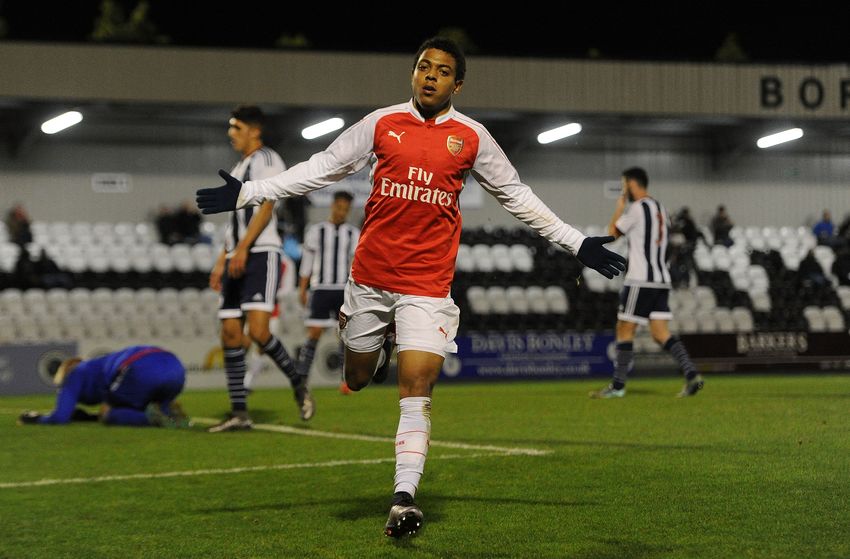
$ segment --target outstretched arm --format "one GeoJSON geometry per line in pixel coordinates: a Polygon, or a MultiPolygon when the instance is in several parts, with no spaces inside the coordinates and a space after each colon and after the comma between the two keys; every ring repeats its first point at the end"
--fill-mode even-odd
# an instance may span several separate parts
{"type": "Polygon", "coordinates": [[[479,132],[480,140],[479,149],[472,173],[483,188],[496,198],[503,207],[518,219],[533,228],[542,236],[552,242],[561,246],[577,257],[582,264],[594,269],[610,279],[625,269],[625,260],[620,256],[604,248],[602,244],[615,240],[611,237],[587,237],[560,219],[533,193],[530,187],[522,183],[517,172],[500,148],[485,129],[479,132]]]}
{"type": "Polygon", "coordinates": [[[206,214],[223,212],[258,204],[264,201],[303,195],[334,183],[360,170],[369,162],[373,149],[374,129],[377,118],[373,113],[345,131],[325,150],[315,154],[308,160],[300,163],[270,178],[242,183],[223,171],[219,171],[226,184],[217,188],[198,189],[196,200],[201,211],[206,214]]]}

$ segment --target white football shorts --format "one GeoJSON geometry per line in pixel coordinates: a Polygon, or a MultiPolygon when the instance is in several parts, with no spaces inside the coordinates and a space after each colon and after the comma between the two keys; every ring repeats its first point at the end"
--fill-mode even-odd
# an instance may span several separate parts
{"type": "Polygon", "coordinates": [[[349,278],[345,288],[343,305],[340,311],[340,337],[349,349],[361,354],[377,350],[382,346],[387,326],[395,320],[396,326],[396,342],[399,351],[416,350],[437,354],[444,357],[448,353],[457,353],[457,346],[454,341],[459,323],[459,310],[451,297],[440,298],[401,294],[359,284],[349,278]]]}

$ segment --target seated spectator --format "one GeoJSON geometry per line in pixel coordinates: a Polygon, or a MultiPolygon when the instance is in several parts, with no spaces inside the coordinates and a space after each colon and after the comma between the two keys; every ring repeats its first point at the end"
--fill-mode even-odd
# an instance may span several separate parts
{"type": "Polygon", "coordinates": [[[14,243],[22,246],[32,242],[33,238],[30,226],[31,222],[28,214],[22,204],[18,203],[13,206],[9,211],[6,218],[6,224],[10,241],[14,243]]]}
{"type": "Polygon", "coordinates": [[[73,287],[73,282],[70,274],[61,270],[56,262],[49,257],[43,247],[40,253],[39,259],[33,262],[35,272],[42,287],[46,289],[55,288],[62,288],[69,289],[73,287]]]}
{"type": "Polygon", "coordinates": [[[798,277],[802,287],[808,287],[813,286],[822,287],[829,283],[820,265],[815,258],[813,250],[809,250],[805,258],[800,263],[798,271],[798,277]]]}
{"type": "Polygon", "coordinates": [[[19,255],[13,271],[10,283],[15,287],[22,290],[42,287],[41,280],[35,263],[26,247],[21,247],[19,255]]]}
{"type": "Polygon", "coordinates": [[[733,242],[730,236],[730,232],[734,225],[726,212],[725,206],[721,205],[717,207],[717,212],[713,217],[710,223],[710,227],[714,238],[715,245],[722,245],[727,247],[731,246],[733,242]]]}
{"type": "Polygon", "coordinates": [[[201,233],[200,234],[201,215],[193,201],[184,201],[172,217],[176,243],[196,244],[200,239],[201,233]]]}
{"type": "Polygon", "coordinates": [[[813,233],[817,239],[819,245],[833,246],[835,239],[834,235],[835,231],[834,225],[831,219],[831,213],[827,210],[823,210],[822,219],[813,226],[813,233]]]}
{"type": "Polygon", "coordinates": [[[174,216],[170,208],[164,204],[160,206],[154,221],[158,232],[160,243],[172,245],[175,241],[176,235],[174,220],[174,216]]]}
{"type": "Polygon", "coordinates": [[[837,278],[840,285],[850,285],[850,248],[844,246],[836,252],[836,257],[833,263],[831,271],[837,278]]]}

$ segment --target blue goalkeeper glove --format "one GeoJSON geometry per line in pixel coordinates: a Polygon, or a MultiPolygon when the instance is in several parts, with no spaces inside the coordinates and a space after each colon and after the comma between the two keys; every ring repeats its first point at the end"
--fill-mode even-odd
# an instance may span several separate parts
{"type": "Polygon", "coordinates": [[[200,189],[196,193],[196,200],[198,207],[203,214],[212,214],[225,212],[235,210],[238,196],[243,183],[223,170],[219,170],[219,176],[226,181],[221,187],[200,189]]]}
{"type": "Polygon", "coordinates": [[[578,260],[584,265],[595,270],[610,280],[625,270],[625,258],[605,248],[603,245],[616,239],[612,236],[606,236],[604,237],[587,237],[582,243],[576,255],[578,260]]]}

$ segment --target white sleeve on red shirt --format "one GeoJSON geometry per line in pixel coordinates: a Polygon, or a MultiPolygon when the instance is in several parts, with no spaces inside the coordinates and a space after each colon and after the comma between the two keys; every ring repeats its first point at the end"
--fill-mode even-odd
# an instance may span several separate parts
{"type": "Polygon", "coordinates": [[[577,253],[579,248],[586,237],[581,232],[562,221],[534,194],[530,187],[522,183],[516,170],[498,145],[484,128],[477,129],[479,137],[479,149],[472,171],[473,177],[511,214],[534,229],[542,236],[550,241],[563,247],[573,254],[577,253]]]}
{"type": "Polygon", "coordinates": [[[326,150],[315,154],[308,160],[300,163],[270,178],[243,183],[237,202],[237,209],[250,205],[257,205],[263,201],[303,195],[339,181],[363,168],[369,161],[372,155],[374,140],[374,131],[377,120],[386,113],[377,110],[346,130],[336,138],[326,150]]]}

